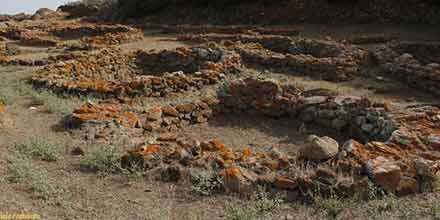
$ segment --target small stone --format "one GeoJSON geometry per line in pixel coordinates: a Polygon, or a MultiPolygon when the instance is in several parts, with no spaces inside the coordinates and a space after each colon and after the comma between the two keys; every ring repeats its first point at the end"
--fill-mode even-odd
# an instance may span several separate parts
{"type": "Polygon", "coordinates": [[[351,139],[347,141],[343,144],[342,149],[348,153],[352,153],[350,152],[356,151],[357,147],[361,145],[360,143],[352,139],[351,139]]]}
{"type": "Polygon", "coordinates": [[[159,121],[155,121],[153,122],[148,122],[143,125],[143,128],[148,131],[155,131],[161,128],[161,122],[159,121]]]}
{"type": "Polygon", "coordinates": [[[175,117],[178,117],[179,115],[179,113],[174,107],[170,106],[164,106],[166,107],[162,107],[162,111],[164,115],[175,117]]]}
{"type": "Polygon", "coordinates": [[[196,119],[196,122],[199,123],[204,123],[208,121],[208,119],[202,116],[198,116],[196,119]]]}
{"type": "Polygon", "coordinates": [[[172,142],[177,140],[177,134],[173,133],[164,133],[160,135],[158,139],[159,141],[172,142]]]}
{"type": "Polygon", "coordinates": [[[388,141],[388,143],[396,143],[405,146],[409,147],[410,146],[414,143],[419,141],[416,135],[413,134],[408,131],[404,130],[394,130],[396,131],[392,132],[391,136],[388,141]]]}
{"type": "Polygon", "coordinates": [[[423,177],[423,178],[427,180],[430,179],[434,179],[437,171],[438,169],[438,165],[434,162],[433,161],[422,158],[417,158],[413,160],[415,167],[417,176],[423,177]]]}
{"type": "Polygon", "coordinates": [[[189,164],[191,159],[191,155],[187,150],[180,146],[177,146],[174,150],[169,156],[170,160],[171,159],[180,161],[182,165],[186,165],[185,166],[189,164]]]}
{"type": "Polygon", "coordinates": [[[339,145],[335,140],[331,138],[326,136],[322,137],[319,137],[314,135],[310,135],[308,139],[308,143],[299,149],[300,158],[302,158],[314,161],[320,161],[329,159],[337,155],[339,149],[339,145]]]}
{"type": "Polygon", "coordinates": [[[297,182],[286,177],[281,176],[277,176],[275,179],[274,185],[279,189],[294,190],[298,186],[297,182]]]}
{"type": "Polygon", "coordinates": [[[185,104],[181,104],[176,106],[176,110],[181,113],[191,113],[195,108],[195,106],[193,104],[189,103],[185,104]]]}
{"type": "Polygon", "coordinates": [[[271,157],[271,158],[275,159],[279,159],[284,157],[284,154],[276,147],[269,147],[268,149],[268,153],[271,157]]]}
{"type": "Polygon", "coordinates": [[[440,150],[440,135],[439,135],[432,134],[427,137],[426,138],[425,140],[429,147],[431,147],[431,149],[436,150],[440,150]]]}
{"type": "Polygon", "coordinates": [[[361,127],[362,130],[367,133],[371,133],[373,131],[374,127],[374,126],[373,124],[369,124],[365,123],[367,124],[363,124],[361,127]]]}
{"type": "Polygon", "coordinates": [[[71,154],[76,156],[81,155],[85,155],[85,150],[81,147],[78,146],[78,147],[73,148],[71,152],[71,154]]]}
{"type": "Polygon", "coordinates": [[[153,108],[146,111],[146,116],[148,120],[156,121],[157,120],[161,119],[162,115],[162,109],[158,107],[157,108],[153,108]]]}

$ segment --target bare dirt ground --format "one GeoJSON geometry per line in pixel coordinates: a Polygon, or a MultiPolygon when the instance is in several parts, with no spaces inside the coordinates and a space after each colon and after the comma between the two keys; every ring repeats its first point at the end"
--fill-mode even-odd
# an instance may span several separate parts
{"type": "MultiPolygon", "coordinates": [[[[98,102],[100,97],[58,94],[33,87],[28,81],[33,74],[45,66],[7,65],[0,67],[0,97],[7,107],[0,125],[0,213],[39,213],[42,219],[226,219],[234,220],[249,219],[417,219],[440,219],[440,207],[436,201],[440,198],[439,192],[425,192],[405,197],[379,196],[366,201],[361,199],[315,198],[313,202],[297,198],[295,193],[278,190],[263,192],[264,196],[258,197],[233,193],[213,193],[207,197],[195,193],[189,182],[169,183],[158,180],[154,171],[148,174],[119,172],[89,172],[82,168],[82,161],[95,150],[110,147],[94,140],[85,140],[81,130],[72,131],[63,123],[71,112],[87,101],[98,102]],[[55,142],[57,159],[53,161],[40,160],[41,155],[27,157],[14,164],[14,145],[21,145],[36,137],[49,144],[55,142]],[[86,155],[73,155],[72,151],[80,147],[86,155]]],[[[249,114],[219,116],[206,123],[189,125],[178,132],[178,136],[189,139],[206,140],[217,139],[229,147],[250,147],[257,150],[275,147],[291,157],[297,156],[299,148],[306,143],[308,134],[324,134],[334,137],[341,144],[351,136],[318,126],[305,127],[302,122],[296,119],[270,118],[249,114]]],[[[345,82],[319,80],[304,76],[269,70],[253,69],[243,75],[263,75],[287,84],[302,86],[305,90],[324,89],[346,95],[364,97],[380,102],[390,101],[394,109],[421,104],[440,104],[437,95],[407,85],[390,78],[362,76],[345,82]]],[[[369,26],[337,26],[304,25],[304,31],[299,36],[321,38],[331,37],[338,40],[345,40],[361,34],[391,34],[404,41],[440,41],[440,32],[431,27],[369,26]]],[[[177,41],[178,35],[154,34],[146,30],[143,38],[133,42],[124,42],[113,46],[127,52],[142,50],[170,50],[180,47],[189,47],[196,44],[177,41]]],[[[211,85],[195,91],[188,91],[174,97],[145,97],[137,109],[145,109],[166,104],[197,100],[217,90],[218,85],[211,85]]],[[[28,53],[8,57],[12,59],[36,60],[63,53],[63,48],[20,47],[28,53]]],[[[156,133],[138,137],[130,137],[127,146],[117,146],[119,155],[124,153],[121,149],[131,149],[135,138],[150,139],[156,133]]],[[[360,47],[372,47],[371,43],[360,47]]]]}

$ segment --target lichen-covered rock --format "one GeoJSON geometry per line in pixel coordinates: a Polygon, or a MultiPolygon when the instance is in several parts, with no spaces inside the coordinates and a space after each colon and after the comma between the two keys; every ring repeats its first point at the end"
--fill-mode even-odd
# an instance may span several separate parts
{"type": "Polygon", "coordinates": [[[43,69],[36,72],[32,78],[32,82],[37,85],[50,88],[58,92],[97,94],[101,96],[119,97],[126,96],[166,96],[172,94],[180,93],[192,89],[200,89],[205,85],[218,83],[222,80],[224,75],[236,71],[236,67],[240,64],[239,56],[233,52],[229,52],[215,45],[206,45],[202,47],[196,47],[188,49],[184,48],[180,48],[172,51],[150,52],[139,51],[135,53],[114,49],[105,49],[95,54],[89,54],[77,57],[74,61],[64,62],[60,62],[47,66],[43,69]],[[198,55],[197,51],[201,49],[214,52],[219,54],[220,58],[213,59],[207,55],[198,55]],[[155,68],[148,71],[152,57],[160,57],[161,62],[154,62],[155,68]],[[178,53],[180,56],[174,57],[168,54],[178,53]],[[176,64],[171,64],[166,60],[171,60],[176,64]],[[145,69],[141,74],[138,69],[145,69]],[[150,73],[149,71],[166,71],[150,73]],[[186,70],[190,72],[183,72],[180,70],[186,70]]]}
{"type": "Polygon", "coordinates": [[[294,87],[282,85],[272,80],[252,79],[230,82],[224,93],[219,93],[218,98],[212,97],[193,102],[175,103],[140,111],[133,108],[132,103],[123,99],[111,102],[103,102],[98,104],[88,103],[75,111],[73,118],[81,119],[83,125],[93,124],[98,125],[105,122],[117,123],[120,129],[127,128],[138,130],[144,135],[150,131],[158,132],[160,146],[141,145],[148,147],[132,150],[123,157],[124,164],[129,167],[138,164],[147,170],[167,164],[179,164],[183,170],[195,167],[211,169],[223,177],[228,176],[224,183],[228,191],[241,192],[246,191],[256,184],[275,187],[282,190],[305,192],[309,191],[330,195],[335,192],[339,195],[352,195],[368,187],[365,170],[377,186],[401,196],[422,191],[421,186],[429,179],[433,180],[439,168],[440,155],[435,151],[440,109],[432,106],[426,106],[400,110],[386,110],[383,104],[372,102],[364,98],[350,97],[331,94],[316,96],[294,87]],[[183,137],[176,138],[175,131],[191,124],[203,123],[220,114],[227,114],[231,112],[244,113],[250,112],[276,118],[294,118],[305,123],[314,123],[334,130],[332,121],[336,119],[345,121],[338,131],[349,133],[355,139],[346,141],[341,148],[336,141],[328,137],[311,136],[309,142],[301,148],[299,157],[314,161],[318,168],[306,172],[302,171],[296,172],[293,159],[282,153],[280,148],[269,147],[260,151],[249,148],[236,148],[227,145],[218,140],[185,141],[183,137]],[[136,120],[143,124],[143,130],[137,128],[136,120]],[[311,119],[305,121],[304,115],[311,119]],[[206,120],[200,121],[201,116],[206,120]],[[371,126],[368,130],[365,125],[371,126]]]}
{"type": "Polygon", "coordinates": [[[395,161],[382,157],[378,157],[377,159],[371,160],[367,163],[367,169],[368,173],[376,184],[391,192],[395,193],[399,185],[400,181],[402,177],[402,173],[401,169],[395,161]]]}
{"type": "Polygon", "coordinates": [[[251,189],[256,180],[256,178],[255,174],[254,174],[249,171],[239,167],[231,167],[221,172],[223,173],[219,174],[221,175],[223,179],[224,188],[229,191],[232,192],[241,193],[245,193],[250,192],[251,189]]]}
{"type": "Polygon", "coordinates": [[[298,183],[294,180],[293,180],[288,177],[282,176],[277,176],[274,181],[274,185],[279,189],[283,189],[290,190],[296,189],[298,187],[298,183]]]}

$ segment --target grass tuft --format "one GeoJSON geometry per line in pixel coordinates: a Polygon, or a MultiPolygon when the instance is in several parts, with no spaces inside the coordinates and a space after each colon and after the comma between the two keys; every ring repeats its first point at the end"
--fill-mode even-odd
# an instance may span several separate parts
{"type": "Polygon", "coordinates": [[[97,172],[112,173],[121,170],[120,163],[120,157],[121,155],[117,148],[112,146],[108,146],[106,147],[97,147],[83,157],[80,162],[81,167],[85,170],[90,171],[97,172]]]}
{"type": "Polygon", "coordinates": [[[328,219],[337,219],[338,217],[344,210],[347,206],[347,201],[340,198],[334,194],[331,194],[330,197],[325,197],[325,198],[318,195],[313,197],[313,200],[317,207],[325,211],[328,219]]]}
{"type": "Polygon", "coordinates": [[[191,190],[197,194],[204,196],[209,196],[216,192],[222,191],[223,187],[222,181],[221,179],[218,175],[214,175],[208,172],[208,171],[201,170],[191,175],[191,184],[192,182],[191,190]]]}
{"type": "Polygon", "coordinates": [[[45,91],[43,91],[39,93],[34,93],[32,96],[33,101],[33,105],[38,105],[43,106],[43,110],[49,113],[58,113],[63,115],[67,115],[71,113],[74,109],[76,105],[72,100],[64,99],[51,92],[45,91]]]}
{"type": "Polygon", "coordinates": [[[272,219],[274,218],[274,214],[283,201],[276,197],[271,197],[263,188],[258,188],[255,193],[251,195],[250,200],[246,205],[242,206],[232,206],[228,211],[226,219],[231,220],[261,220],[272,219]]]}
{"type": "Polygon", "coordinates": [[[27,139],[24,143],[13,146],[13,151],[16,151],[17,153],[31,157],[40,159],[44,161],[57,161],[61,156],[59,148],[60,144],[56,141],[48,137],[44,136],[32,136],[27,139]]]}

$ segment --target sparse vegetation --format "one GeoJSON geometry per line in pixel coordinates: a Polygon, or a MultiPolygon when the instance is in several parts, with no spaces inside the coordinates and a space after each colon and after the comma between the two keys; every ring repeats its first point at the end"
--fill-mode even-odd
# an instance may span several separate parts
{"type": "Polygon", "coordinates": [[[25,186],[28,191],[36,194],[40,198],[46,202],[51,204],[58,205],[63,202],[61,196],[64,194],[63,189],[50,183],[48,176],[48,171],[43,167],[37,165],[33,163],[31,158],[18,152],[12,152],[7,162],[7,173],[5,179],[11,183],[21,184],[25,186]]]}
{"type": "Polygon", "coordinates": [[[38,93],[34,93],[32,97],[33,99],[33,105],[43,106],[43,110],[48,112],[49,113],[58,113],[64,115],[70,114],[73,110],[76,105],[76,103],[71,101],[71,100],[61,98],[51,92],[45,91],[43,91],[38,93]]]}
{"type": "Polygon", "coordinates": [[[35,135],[27,139],[24,143],[20,144],[16,144],[13,148],[14,151],[22,155],[26,155],[30,157],[37,158],[46,161],[54,161],[58,160],[61,156],[60,150],[62,149],[62,144],[57,140],[52,137],[47,136],[35,135]]]}
{"type": "Polygon", "coordinates": [[[213,195],[215,192],[219,192],[223,188],[222,184],[222,180],[217,175],[213,175],[213,174],[206,171],[201,170],[194,173],[191,177],[191,187],[192,191],[200,195],[207,196],[213,195]]]}
{"type": "Polygon", "coordinates": [[[277,197],[272,197],[262,188],[258,188],[255,193],[250,196],[250,200],[245,205],[241,206],[235,206],[230,207],[227,217],[228,220],[260,220],[273,219],[275,216],[277,208],[281,205],[283,201],[277,197]]]}
{"type": "Polygon", "coordinates": [[[341,212],[346,208],[346,203],[341,199],[333,195],[328,198],[318,198],[317,201],[315,201],[319,207],[326,211],[327,215],[330,219],[336,219],[341,212]]]}
{"type": "Polygon", "coordinates": [[[0,103],[5,103],[3,104],[9,105],[13,103],[16,97],[16,93],[13,89],[5,87],[1,87],[0,90],[0,103]]]}
{"type": "Polygon", "coordinates": [[[88,171],[100,172],[105,173],[112,173],[120,170],[120,159],[121,153],[116,147],[112,146],[99,146],[101,147],[96,147],[87,154],[81,159],[80,164],[82,168],[88,171]]]}

